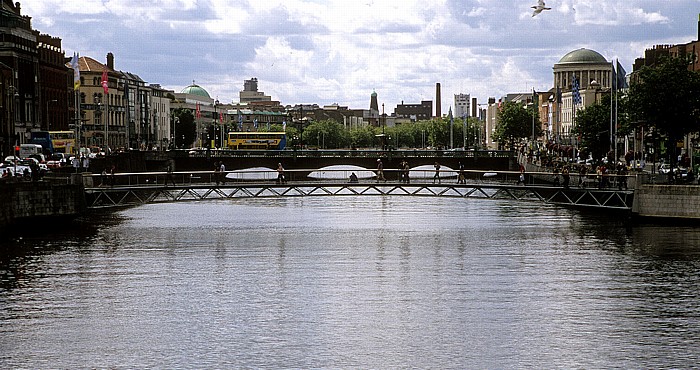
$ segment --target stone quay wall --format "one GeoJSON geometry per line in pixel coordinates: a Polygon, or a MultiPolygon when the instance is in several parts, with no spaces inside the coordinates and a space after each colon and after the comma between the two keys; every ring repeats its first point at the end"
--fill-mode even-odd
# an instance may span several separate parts
{"type": "Polygon", "coordinates": [[[635,189],[632,213],[639,217],[652,218],[660,218],[693,219],[700,220],[700,186],[695,185],[641,185],[635,189]]]}
{"type": "Polygon", "coordinates": [[[79,184],[55,184],[42,181],[40,182],[28,182],[6,183],[0,184],[0,230],[20,225],[30,225],[35,221],[40,222],[46,219],[72,219],[82,214],[86,209],[84,193],[84,187],[79,184]]]}

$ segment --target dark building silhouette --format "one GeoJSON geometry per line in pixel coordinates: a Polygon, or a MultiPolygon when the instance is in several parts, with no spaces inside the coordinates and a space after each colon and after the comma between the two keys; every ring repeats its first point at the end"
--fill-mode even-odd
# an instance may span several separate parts
{"type": "Polygon", "coordinates": [[[39,76],[40,96],[41,126],[42,130],[59,131],[69,130],[69,111],[74,110],[75,102],[72,86],[73,70],[67,67],[65,55],[61,45],[62,39],[34,31],[38,41],[39,61],[39,76]]]}
{"type": "Polygon", "coordinates": [[[423,101],[419,104],[405,104],[402,100],[401,104],[396,106],[394,114],[397,119],[409,119],[414,122],[424,120],[429,120],[432,116],[433,107],[432,106],[432,101],[423,101]]]}
{"type": "Polygon", "coordinates": [[[40,128],[37,116],[39,99],[38,95],[37,80],[39,73],[39,61],[36,35],[32,30],[30,17],[21,15],[20,4],[5,0],[0,3],[0,50],[0,75],[2,79],[0,89],[1,112],[2,122],[0,130],[0,150],[3,157],[12,154],[14,145],[28,142],[31,130],[40,128]]]}

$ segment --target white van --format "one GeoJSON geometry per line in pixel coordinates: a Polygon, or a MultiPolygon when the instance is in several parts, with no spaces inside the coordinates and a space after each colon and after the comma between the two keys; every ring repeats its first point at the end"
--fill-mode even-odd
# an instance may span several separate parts
{"type": "Polygon", "coordinates": [[[33,154],[42,154],[43,150],[42,146],[38,144],[21,144],[20,147],[19,153],[19,157],[23,159],[28,157],[33,154]]]}

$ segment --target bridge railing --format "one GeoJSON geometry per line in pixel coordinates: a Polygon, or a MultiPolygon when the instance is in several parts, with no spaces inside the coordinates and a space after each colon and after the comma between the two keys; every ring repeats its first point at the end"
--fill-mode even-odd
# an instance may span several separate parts
{"type": "Polygon", "coordinates": [[[243,150],[221,149],[193,149],[188,151],[188,155],[192,157],[243,157],[310,157],[315,158],[326,157],[337,158],[358,157],[375,158],[389,156],[411,158],[434,157],[473,158],[478,157],[482,158],[491,157],[506,158],[512,156],[513,151],[485,150],[457,150],[413,149],[397,149],[387,150],[365,149],[352,150],[350,149],[315,149],[311,150],[307,149],[301,150],[288,149],[282,150],[243,150]]]}
{"type": "MultiPolygon", "coordinates": [[[[269,169],[251,169],[245,170],[227,171],[223,173],[214,171],[149,172],[118,173],[107,175],[84,173],[81,177],[86,187],[112,186],[144,186],[183,185],[268,182],[277,181],[278,175],[277,171],[269,169]]],[[[520,171],[499,171],[465,170],[461,172],[465,183],[506,183],[545,186],[563,186],[563,175],[549,172],[523,172],[524,182],[520,181],[520,171]]],[[[295,169],[284,171],[285,182],[350,182],[351,174],[355,173],[358,182],[377,182],[377,170],[369,169],[295,169]]],[[[588,175],[570,174],[569,187],[634,189],[638,184],[647,183],[648,179],[640,175],[588,175]]],[[[409,171],[409,181],[417,183],[430,183],[438,181],[435,170],[416,168],[409,171]]],[[[451,169],[441,170],[439,172],[439,182],[445,184],[454,184],[460,180],[460,171],[451,169]]],[[[397,183],[405,180],[404,171],[397,169],[384,169],[384,176],[387,182],[397,183]]]]}

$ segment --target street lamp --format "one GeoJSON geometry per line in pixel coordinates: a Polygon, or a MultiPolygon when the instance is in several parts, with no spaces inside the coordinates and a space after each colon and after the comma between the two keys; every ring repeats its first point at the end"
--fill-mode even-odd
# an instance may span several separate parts
{"type": "Polygon", "coordinates": [[[47,100],[46,103],[46,121],[47,131],[50,131],[50,127],[49,112],[49,103],[54,103],[59,101],[55,99],[51,99],[53,100],[47,100]]]}

